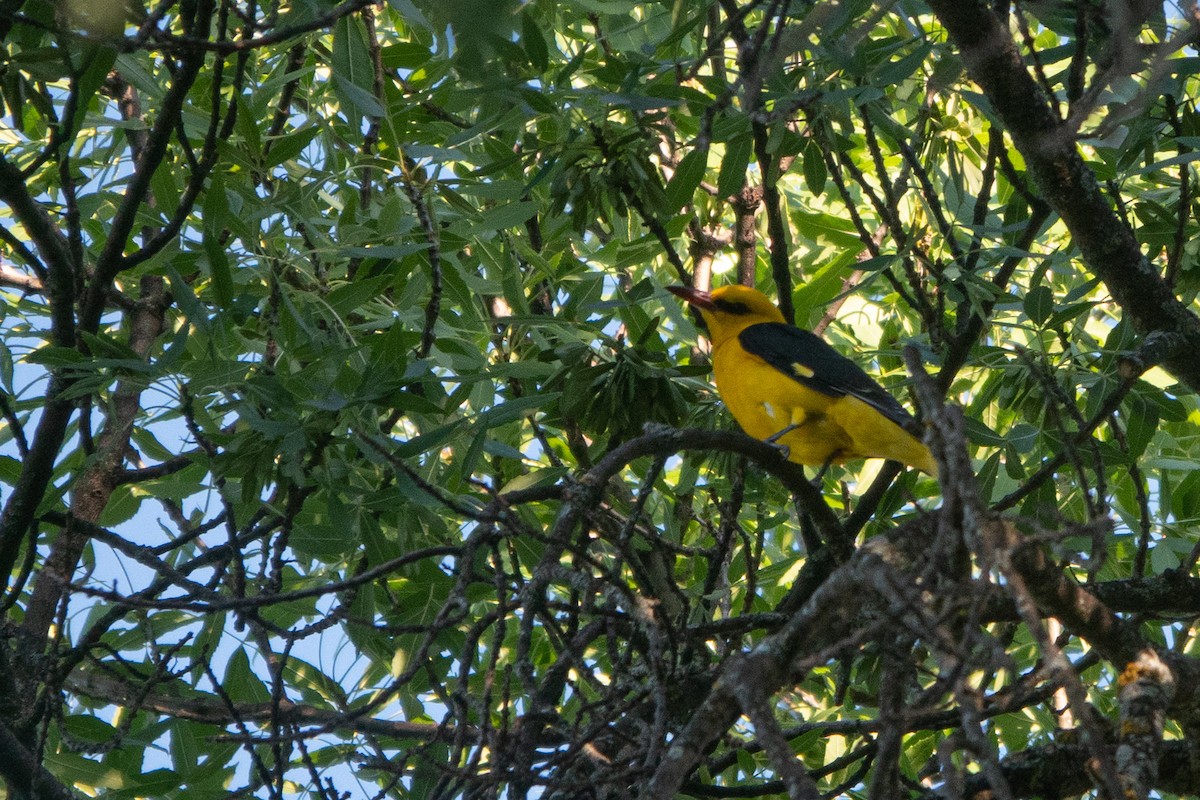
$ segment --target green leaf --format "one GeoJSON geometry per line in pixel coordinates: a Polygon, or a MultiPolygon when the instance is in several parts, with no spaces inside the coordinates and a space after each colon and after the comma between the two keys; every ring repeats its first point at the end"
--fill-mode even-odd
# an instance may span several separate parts
{"type": "Polygon", "coordinates": [[[359,116],[382,117],[386,113],[382,104],[370,91],[362,88],[351,82],[342,75],[334,73],[333,78],[335,91],[343,101],[343,107],[355,111],[355,116],[349,117],[353,123],[359,116]]]}
{"type": "Polygon", "coordinates": [[[965,420],[967,436],[971,442],[994,447],[1005,445],[1008,441],[1006,437],[996,432],[980,420],[968,416],[965,420]]]}
{"type": "Polygon", "coordinates": [[[76,753],[60,750],[56,752],[47,752],[43,757],[45,766],[55,777],[69,785],[78,785],[95,789],[117,790],[123,788],[129,784],[131,777],[121,771],[100,763],[84,758],[76,753]]]}
{"type": "Polygon", "coordinates": [[[196,391],[203,391],[215,388],[227,388],[243,381],[246,377],[251,365],[242,361],[231,361],[213,360],[188,363],[186,373],[191,379],[192,388],[196,391]]]}
{"type": "Polygon", "coordinates": [[[1191,471],[1174,487],[1171,497],[1171,506],[1174,517],[1181,524],[1194,524],[1200,517],[1200,473],[1193,465],[1191,471]]]}
{"type": "Polygon", "coordinates": [[[349,118],[356,128],[359,115],[382,117],[385,113],[383,106],[373,92],[375,81],[373,61],[370,52],[366,27],[358,15],[344,15],[334,25],[334,37],[331,63],[334,91],[345,106],[357,113],[349,118]]]}
{"type": "Polygon", "coordinates": [[[164,271],[167,277],[169,286],[175,302],[189,324],[195,327],[200,332],[208,332],[208,312],[199,300],[188,281],[179,272],[175,266],[169,264],[164,271]]]}
{"type": "Polygon", "coordinates": [[[132,518],[139,510],[144,494],[130,485],[124,485],[114,489],[100,516],[97,520],[97,524],[106,527],[114,527],[132,518]]]}
{"type": "Polygon", "coordinates": [[[249,658],[244,647],[237,647],[229,657],[222,685],[226,694],[236,702],[252,702],[263,703],[270,701],[270,692],[251,668],[249,658]]]}
{"type": "Polygon", "coordinates": [[[44,346],[25,355],[22,361],[28,364],[35,364],[55,368],[81,365],[89,360],[80,351],[72,347],[44,346]]]}
{"type": "Polygon", "coordinates": [[[289,132],[270,140],[268,155],[265,165],[268,169],[283,164],[296,158],[308,147],[320,132],[319,126],[310,125],[298,130],[289,132]]]}
{"type": "Polygon", "coordinates": [[[11,392],[13,387],[13,382],[15,362],[12,351],[6,344],[0,341],[0,388],[11,392]]]}
{"type": "Polygon", "coordinates": [[[1026,295],[1024,301],[1024,309],[1027,317],[1034,323],[1039,325],[1046,321],[1053,309],[1054,299],[1052,290],[1048,286],[1042,285],[1029,291],[1026,295]]]}
{"type": "Polygon", "coordinates": [[[879,69],[875,77],[879,84],[888,86],[897,84],[908,79],[926,62],[934,46],[929,43],[924,43],[917,47],[911,52],[896,61],[887,64],[879,69]]]}
{"type": "Polygon", "coordinates": [[[223,309],[229,308],[233,301],[233,279],[229,261],[226,255],[225,246],[221,240],[228,226],[226,222],[229,212],[223,177],[220,173],[214,173],[210,181],[209,190],[205,193],[203,208],[204,236],[203,245],[206,254],[214,291],[218,305],[223,309]]]}
{"type": "Polygon", "coordinates": [[[344,689],[338,681],[326,675],[313,665],[293,656],[287,660],[287,677],[290,684],[296,686],[305,694],[307,701],[319,706],[327,704],[332,707],[342,708],[347,704],[348,698],[344,689]]]}
{"type": "MultiPolygon", "coordinates": [[[[165,797],[178,790],[183,780],[182,776],[172,770],[163,768],[139,773],[131,777],[130,784],[127,788],[107,793],[103,796],[120,800],[150,797],[165,797]]],[[[194,796],[190,790],[188,796],[194,796]]]]}
{"type": "Polygon", "coordinates": [[[549,55],[546,41],[532,14],[528,11],[522,11],[521,16],[521,42],[532,66],[540,72],[544,72],[549,67],[549,55]]]}
{"type": "Polygon", "coordinates": [[[4,455],[0,455],[0,481],[10,486],[14,485],[21,475],[22,469],[22,461],[11,456],[4,455]]]}
{"type": "Polygon", "coordinates": [[[666,205],[663,211],[672,215],[691,202],[694,194],[705,174],[707,163],[707,148],[698,148],[691,151],[680,160],[671,179],[665,187],[666,205]]]}
{"type": "Polygon", "coordinates": [[[154,199],[156,212],[166,217],[174,215],[177,211],[179,206],[181,180],[179,174],[168,165],[164,163],[152,174],[150,188],[154,199]]]}
{"type": "Polygon", "coordinates": [[[350,83],[369,92],[374,84],[373,66],[367,42],[367,30],[361,19],[353,14],[340,17],[335,25],[331,64],[334,72],[350,83]]]}
{"type": "Polygon", "coordinates": [[[112,71],[117,57],[117,50],[105,44],[89,43],[83,49],[85,62],[76,82],[74,95],[77,103],[70,130],[73,134],[81,129],[92,100],[97,94],[112,71]]]}
{"type": "Polygon", "coordinates": [[[538,210],[538,204],[530,201],[521,201],[487,209],[483,211],[478,221],[471,226],[471,232],[476,233],[492,230],[502,230],[521,225],[534,216],[538,210]]]}
{"type": "Polygon", "coordinates": [[[798,210],[793,216],[793,221],[803,235],[818,243],[829,244],[839,248],[852,249],[856,252],[861,249],[862,243],[853,226],[853,222],[847,218],[841,218],[828,213],[821,212],[811,213],[798,210]]]}
{"type": "Polygon", "coordinates": [[[347,257],[353,258],[400,259],[412,254],[429,249],[430,245],[426,243],[413,243],[387,245],[355,246],[339,247],[338,252],[347,257]]]}
{"type": "Polygon", "coordinates": [[[1126,438],[1130,458],[1138,459],[1145,453],[1159,427],[1159,405],[1134,391],[1126,400],[1127,412],[1124,417],[1126,426],[1126,438]]]}
{"type": "Polygon", "coordinates": [[[396,9],[403,18],[428,32],[434,32],[433,26],[412,0],[389,0],[389,4],[396,9]]]}
{"type": "Polygon", "coordinates": [[[383,288],[392,283],[394,279],[389,275],[384,275],[372,278],[368,278],[339,286],[331,291],[325,298],[326,303],[337,317],[343,319],[352,312],[356,311],[369,301],[379,297],[383,288]]]}
{"type": "Polygon", "coordinates": [[[92,715],[67,715],[63,720],[64,727],[73,738],[92,743],[102,743],[113,739],[117,731],[112,725],[92,715]]]}
{"type": "Polygon", "coordinates": [[[502,487],[499,494],[521,491],[553,485],[567,475],[565,468],[558,467],[537,470],[515,477],[502,487]]]}
{"type": "Polygon", "coordinates": [[[725,154],[721,164],[718,180],[718,194],[722,197],[729,197],[739,193],[746,181],[750,162],[753,151],[753,144],[752,137],[748,134],[744,134],[727,142],[725,146],[725,154]]]}
{"type": "Polygon", "coordinates": [[[1154,574],[1162,574],[1178,568],[1181,562],[1179,555],[1171,548],[1167,546],[1164,542],[1159,542],[1150,549],[1150,559],[1151,569],[1154,574]]]}
{"type": "Polygon", "coordinates": [[[803,151],[803,171],[807,188],[815,196],[821,196],[824,192],[828,174],[827,167],[821,147],[815,142],[809,141],[803,151]]]}
{"type": "Polygon", "coordinates": [[[457,420],[445,425],[439,426],[427,432],[414,437],[405,442],[393,446],[392,451],[394,456],[398,458],[409,458],[441,447],[452,439],[465,424],[465,420],[457,420]]]}

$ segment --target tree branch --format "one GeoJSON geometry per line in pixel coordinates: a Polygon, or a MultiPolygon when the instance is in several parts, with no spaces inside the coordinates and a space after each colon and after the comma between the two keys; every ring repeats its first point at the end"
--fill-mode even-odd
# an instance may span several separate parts
{"type": "Polygon", "coordinates": [[[971,78],[981,86],[1012,137],[1044,199],[1065,223],[1086,265],[1100,278],[1143,336],[1158,331],[1181,334],[1186,343],[1164,361],[1165,368],[1195,391],[1200,391],[1200,360],[1194,357],[1200,349],[1200,318],[1178,299],[1143,254],[1133,232],[1117,217],[1075,144],[1072,129],[1055,114],[1043,90],[1030,75],[1010,34],[986,3],[976,0],[930,0],[929,4],[959,48],[971,78]]]}
{"type": "MultiPolygon", "coordinates": [[[[153,175],[163,160],[189,91],[205,62],[204,51],[193,51],[174,73],[174,78],[161,103],[156,121],[147,138],[134,174],[130,178],[121,202],[114,214],[81,308],[79,325],[82,331],[95,332],[106,305],[105,299],[112,281],[126,265],[123,254],[137,219],[138,211],[146,199],[153,175]]],[[[186,20],[185,28],[207,31],[213,11],[213,0],[200,0],[195,7],[195,20],[186,20]]]]}
{"type": "Polygon", "coordinates": [[[9,729],[6,725],[0,725],[0,773],[8,783],[10,788],[20,792],[24,792],[25,796],[45,800],[77,800],[77,795],[60,782],[43,767],[9,729]]]}

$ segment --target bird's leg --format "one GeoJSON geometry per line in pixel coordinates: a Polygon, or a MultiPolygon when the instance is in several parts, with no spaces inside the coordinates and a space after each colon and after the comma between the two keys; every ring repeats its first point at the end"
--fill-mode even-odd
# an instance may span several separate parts
{"type": "Polygon", "coordinates": [[[814,487],[819,489],[822,484],[824,476],[832,464],[838,456],[838,452],[834,451],[824,462],[811,482],[814,487]]]}
{"type": "MultiPolygon", "coordinates": [[[[765,442],[777,448],[785,460],[790,457],[790,448],[786,445],[779,442],[782,437],[804,426],[809,420],[809,415],[803,408],[795,408],[791,410],[789,424],[765,439],[765,442]]],[[[764,403],[765,410],[773,421],[776,417],[776,411],[770,403],[764,403]]]]}
{"type": "Polygon", "coordinates": [[[765,439],[764,441],[777,449],[785,461],[790,457],[790,448],[786,445],[778,442],[778,440],[785,435],[801,427],[802,423],[793,422],[765,439]]]}
{"type": "Polygon", "coordinates": [[[770,444],[776,444],[781,437],[801,427],[802,423],[797,423],[793,422],[770,436],[765,441],[770,444]]]}

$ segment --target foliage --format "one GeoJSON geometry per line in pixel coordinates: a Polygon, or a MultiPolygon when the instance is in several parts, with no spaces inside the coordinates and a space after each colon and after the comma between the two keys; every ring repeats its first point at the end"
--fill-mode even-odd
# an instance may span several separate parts
{"type": "Polygon", "coordinates": [[[4,574],[0,770],[10,797],[382,797],[805,797],[1162,796],[1200,792],[1195,759],[1200,662],[1194,656],[1200,505],[1200,317],[1196,20],[1155,4],[714,0],[710,2],[349,0],[269,4],[216,0],[141,4],[3,3],[0,156],[0,484],[0,573],[4,574]],[[832,466],[815,489],[771,447],[737,434],[708,381],[702,329],[664,286],[742,281],[769,291],[790,319],[822,333],[922,415],[944,474],[939,482],[868,461],[832,466]]]}

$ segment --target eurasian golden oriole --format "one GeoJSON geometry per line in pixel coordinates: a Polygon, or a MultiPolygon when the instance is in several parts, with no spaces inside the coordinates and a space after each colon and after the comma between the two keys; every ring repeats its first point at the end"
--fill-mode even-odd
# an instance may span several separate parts
{"type": "Polygon", "coordinates": [[[914,419],[898,402],[860,368],[813,333],[787,324],[778,308],[762,292],[740,285],[727,285],[709,292],[673,285],[667,289],[698,309],[709,330],[715,383],[725,405],[748,435],[783,445],[791,462],[824,466],[855,459],[874,457],[897,460],[937,477],[937,465],[927,447],[906,429],[914,419]]]}

